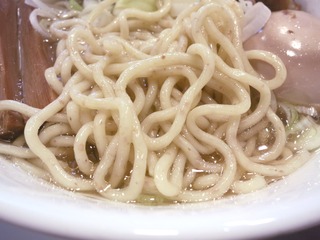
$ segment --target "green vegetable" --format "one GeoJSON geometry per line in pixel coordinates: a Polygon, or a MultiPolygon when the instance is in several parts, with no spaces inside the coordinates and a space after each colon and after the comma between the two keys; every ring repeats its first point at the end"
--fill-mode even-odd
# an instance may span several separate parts
{"type": "Polygon", "coordinates": [[[310,116],[300,112],[298,106],[286,103],[281,103],[280,106],[282,110],[286,116],[286,133],[291,142],[293,142],[297,149],[301,148],[305,148],[310,151],[315,150],[320,147],[320,125],[310,116]]]}
{"type": "Polygon", "coordinates": [[[310,151],[317,149],[320,147],[320,126],[309,116],[301,116],[298,122],[297,122],[293,125],[291,127],[287,133],[292,135],[296,137],[294,139],[294,143],[298,148],[302,147],[305,148],[310,151]]]}
{"type": "Polygon", "coordinates": [[[156,1],[157,0],[119,0],[116,2],[115,9],[118,9],[133,8],[149,12],[155,11],[157,10],[156,1]]]}
{"type": "Polygon", "coordinates": [[[77,11],[81,11],[83,9],[82,5],[83,1],[79,0],[69,0],[70,8],[77,11]]]}
{"type": "Polygon", "coordinates": [[[147,206],[152,206],[161,205],[170,204],[170,200],[168,200],[161,196],[155,196],[146,194],[142,194],[137,198],[136,203],[141,204],[147,206]]]}

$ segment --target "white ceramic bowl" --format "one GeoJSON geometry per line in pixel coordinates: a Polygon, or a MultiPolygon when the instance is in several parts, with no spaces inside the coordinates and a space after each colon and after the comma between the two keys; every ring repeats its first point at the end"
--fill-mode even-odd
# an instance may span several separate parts
{"type": "Polygon", "coordinates": [[[4,159],[0,159],[0,217],[16,224],[52,234],[81,239],[147,239],[151,237],[161,239],[165,238],[172,239],[232,239],[264,237],[304,228],[320,221],[320,154],[317,154],[303,167],[285,179],[275,183],[263,190],[253,193],[217,201],[198,204],[193,204],[151,207],[132,205],[92,199],[56,187],[52,185],[34,178],[4,159]]]}
{"type": "MultiPolygon", "coordinates": [[[[0,219],[43,232],[80,239],[148,239],[152,238],[165,239],[235,239],[261,238],[304,228],[320,222],[320,153],[317,153],[309,162],[296,172],[285,179],[275,183],[263,190],[257,192],[213,202],[193,204],[153,207],[138,206],[88,198],[76,193],[69,192],[32,177],[5,159],[0,158],[0,219]]],[[[318,0],[298,0],[308,10],[319,16],[318,0]]]]}

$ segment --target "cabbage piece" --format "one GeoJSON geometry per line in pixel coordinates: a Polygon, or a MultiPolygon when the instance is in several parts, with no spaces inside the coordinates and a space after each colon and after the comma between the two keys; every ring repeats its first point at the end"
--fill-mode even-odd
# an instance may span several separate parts
{"type": "Polygon", "coordinates": [[[199,0],[172,0],[171,5],[171,15],[175,17],[176,17],[185,9],[190,5],[196,3],[194,2],[199,2],[199,0]]]}
{"type": "Polygon", "coordinates": [[[157,10],[157,6],[156,4],[157,0],[119,0],[116,2],[115,9],[116,10],[128,8],[133,8],[148,12],[156,11],[157,10]]]}

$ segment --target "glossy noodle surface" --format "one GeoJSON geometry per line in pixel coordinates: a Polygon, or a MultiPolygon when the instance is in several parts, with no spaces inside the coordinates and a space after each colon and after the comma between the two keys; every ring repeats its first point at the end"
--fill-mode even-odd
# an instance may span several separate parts
{"type": "Polygon", "coordinates": [[[60,1],[34,2],[37,6],[30,18],[35,28],[47,39],[57,40],[56,63],[45,71],[46,80],[59,97],[42,109],[35,109],[23,104],[11,101],[0,101],[0,110],[16,110],[29,118],[26,124],[24,135],[18,138],[11,144],[0,143],[0,152],[19,165],[37,176],[53,182],[65,188],[90,194],[94,193],[111,200],[126,202],[196,202],[218,199],[226,195],[246,193],[263,188],[269,183],[293,172],[309,159],[311,152],[289,140],[284,120],[279,117],[279,105],[272,91],[282,85],[286,77],[286,70],[281,60],[272,53],[257,50],[243,51],[241,37],[244,14],[238,3],[232,0],[200,1],[190,5],[177,16],[172,15],[172,4],[170,0],[158,1],[155,10],[146,12],[138,8],[117,8],[116,1],[105,1],[87,5],[80,11],[69,9],[68,2],[60,1]],[[262,79],[249,64],[254,59],[265,61],[273,67],[275,74],[272,79],[262,79]]]}

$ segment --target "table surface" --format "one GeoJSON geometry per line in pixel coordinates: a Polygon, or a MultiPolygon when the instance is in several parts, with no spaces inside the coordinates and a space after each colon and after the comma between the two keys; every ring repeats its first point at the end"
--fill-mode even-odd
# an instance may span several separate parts
{"type": "MultiPolygon", "coordinates": [[[[0,239],[21,240],[29,239],[36,240],[75,240],[68,238],[63,238],[56,236],[49,235],[24,228],[8,223],[4,221],[0,220],[0,239]]],[[[290,240],[313,239],[320,239],[320,222],[319,225],[300,231],[281,235],[263,239],[259,240],[290,240]]]]}

